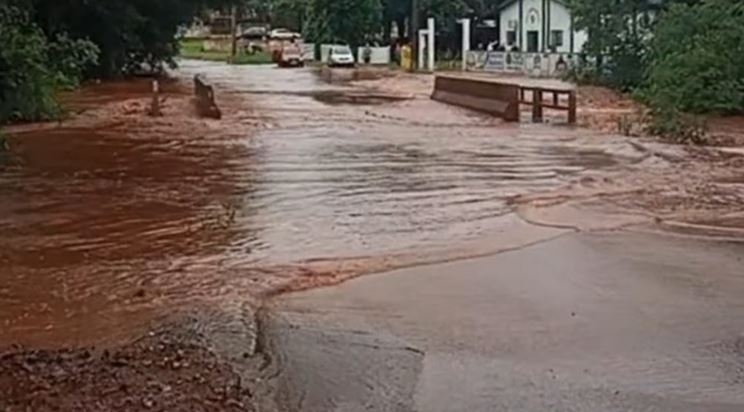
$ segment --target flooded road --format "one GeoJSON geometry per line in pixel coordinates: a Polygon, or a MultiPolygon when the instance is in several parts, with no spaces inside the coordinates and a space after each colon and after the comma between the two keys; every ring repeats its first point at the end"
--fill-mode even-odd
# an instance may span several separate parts
{"type": "Polygon", "coordinates": [[[149,322],[184,308],[199,306],[233,308],[252,298],[336,281],[361,273],[498,251],[505,239],[539,240],[513,212],[512,200],[517,196],[551,190],[593,174],[644,162],[648,157],[621,139],[596,138],[591,132],[539,125],[511,125],[420,98],[363,98],[368,91],[350,85],[324,83],[310,70],[281,70],[270,67],[234,67],[205,63],[184,62],[178,75],[184,82],[166,87],[165,117],[153,119],[143,115],[149,84],[141,82],[123,86],[100,85],[69,98],[82,115],[63,127],[28,131],[11,136],[11,156],[0,168],[0,259],[3,281],[0,285],[0,341],[37,345],[109,343],[128,336],[149,322]],[[215,84],[224,116],[223,121],[201,120],[191,115],[186,88],[191,75],[204,72],[215,84]]]}

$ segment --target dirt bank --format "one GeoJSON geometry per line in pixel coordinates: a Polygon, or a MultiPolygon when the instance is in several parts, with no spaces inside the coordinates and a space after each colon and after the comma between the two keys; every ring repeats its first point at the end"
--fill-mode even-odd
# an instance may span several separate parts
{"type": "Polygon", "coordinates": [[[0,409],[7,412],[24,411],[111,411],[115,410],[140,411],[253,411],[253,394],[249,386],[253,382],[245,382],[235,370],[232,363],[220,358],[210,347],[207,337],[197,332],[181,328],[152,332],[139,340],[112,350],[79,349],[35,350],[28,352],[20,348],[0,354],[0,409]]]}

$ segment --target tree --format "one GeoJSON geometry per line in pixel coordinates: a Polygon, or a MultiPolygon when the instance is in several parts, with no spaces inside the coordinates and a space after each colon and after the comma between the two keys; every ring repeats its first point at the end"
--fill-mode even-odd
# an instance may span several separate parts
{"type": "Polygon", "coordinates": [[[381,20],[382,6],[379,0],[308,0],[308,13],[307,34],[309,38],[318,43],[339,42],[347,43],[354,47],[359,46],[381,32],[381,20]]]}
{"type": "Polygon", "coordinates": [[[133,70],[139,70],[145,65],[155,70],[165,64],[173,64],[173,59],[178,51],[178,43],[175,36],[179,26],[190,23],[194,17],[207,7],[218,7],[240,2],[240,0],[111,0],[101,1],[79,0],[24,0],[29,6],[35,21],[50,38],[54,38],[60,33],[68,33],[72,39],[89,39],[97,45],[101,52],[99,63],[88,75],[106,77],[118,75],[133,70]]]}
{"type": "Polygon", "coordinates": [[[96,63],[98,49],[92,43],[82,40],[73,40],[63,33],[59,34],[53,41],[49,41],[40,28],[30,20],[28,13],[18,7],[7,5],[0,5],[0,48],[0,124],[10,121],[47,119],[59,115],[59,107],[55,99],[55,92],[61,87],[73,86],[78,83],[86,67],[96,63]]]}
{"type": "Polygon", "coordinates": [[[653,107],[665,110],[698,113],[736,113],[744,110],[744,4],[737,0],[706,0],[695,5],[675,4],[661,18],[650,42],[647,78],[643,95],[653,107]]]}
{"type": "Polygon", "coordinates": [[[80,0],[4,0],[0,5],[0,74],[0,123],[17,120],[31,120],[53,117],[60,113],[54,94],[59,88],[75,86],[85,76],[107,77],[119,75],[144,68],[157,69],[166,64],[173,64],[173,59],[179,49],[175,35],[180,25],[188,23],[205,8],[229,5],[243,0],[110,0],[102,1],[80,0]]]}

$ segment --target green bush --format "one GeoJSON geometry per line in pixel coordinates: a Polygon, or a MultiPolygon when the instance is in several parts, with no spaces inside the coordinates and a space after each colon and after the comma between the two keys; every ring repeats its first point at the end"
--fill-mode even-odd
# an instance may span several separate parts
{"type": "Polygon", "coordinates": [[[36,26],[30,23],[27,15],[14,7],[0,6],[0,66],[0,124],[8,121],[45,119],[59,114],[59,108],[54,98],[56,83],[55,74],[48,66],[47,49],[48,45],[45,36],[36,26]]]}
{"type": "Polygon", "coordinates": [[[51,67],[57,75],[57,81],[60,86],[68,88],[73,88],[78,86],[83,77],[86,70],[98,64],[98,57],[100,50],[95,44],[89,41],[80,39],[72,39],[65,33],[57,35],[54,42],[49,44],[48,53],[49,60],[51,67]]]}
{"type": "Polygon", "coordinates": [[[8,122],[42,120],[57,117],[60,113],[60,108],[55,98],[56,91],[62,87],[72,87],[78,84],[86,68],[96,63],[98,48],[89,41],[70,39],[66,34],[59,34],[54,42],[49,42],[46,36],[30,19],[27,13],[15,7],[5,5],[0,7],[0,85],[0,124],[8,122]]]}
{"type": "Polygon", "coordinates": [[[708,143],[708,128],[706,120],[703,116],[693,115],[687,113],[683,113],[673,108],[665,107],[658,107],[651,110],[650,122],[647,128],[647,132],[664,138],[675,143],[700,145],[708,143]]]}
{"type": "Polygon", "coordinates": [[[708,113],[729,114],[741,112],[744,108],[744,4],[738,0],[706,0],[697,5],[675,4],[660,19],[650,45],[650,57],[645,86],[639,95],[658,111],[666,113],[708,113]]]}

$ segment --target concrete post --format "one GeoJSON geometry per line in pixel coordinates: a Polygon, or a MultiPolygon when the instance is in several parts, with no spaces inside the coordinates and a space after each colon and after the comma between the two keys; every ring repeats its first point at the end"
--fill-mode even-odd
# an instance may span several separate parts
{"type": "Polygon", "coordinates": [[[428,46],[428,67],[429,71],[434,72],[435,70],[435,22],[434,18],[428,18],[427,22],[428,46]]]}
{"type": "Polygon", "coordinates": [[[158,80],[152,80],[152,95],[151,106],[149,111],[149,115],[155,117],[162,116],[162,110],[161,112],[159,93],[160,95],[159,84],[158,80]]]}
{"type": "Polygon", "coordinates": [[[418,35],[418,43],[420,47],[418,51],[417,58],[417,66],[418,70],[423,70],[426,63],[425,62],[426,55],[423,53],[423,49],[426,48],[428,49],[428,42],[426,41],[427,37],[427,30],[419,30],[418,35]]]}
{"type": "Polygon", "coordinates": [[[467,70],[467,57],[470,50],[471,24],[471,21],[468,17],[460,20],[462,24],[462,70],[465,71],[467,70]]]}

